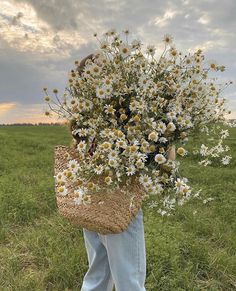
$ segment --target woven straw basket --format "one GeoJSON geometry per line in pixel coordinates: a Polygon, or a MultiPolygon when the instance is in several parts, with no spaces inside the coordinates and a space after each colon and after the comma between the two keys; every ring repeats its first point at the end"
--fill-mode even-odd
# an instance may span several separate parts
{"type": "MultiPolygon", "coordinates": [[[[118,233],[126,230],[131,221],[136,215],[141,207],[144,195],[141,185],[133,184],[124,187],[126,191],[122,192],[122,188],[113,191],[109,191],[109,186],[107,187],[108,191],[102,192],[96,192],[91,195],[91,204],[83,205],[85,204],[76,205],[73,200],[75,197],[74,190],[76,186],[71,182],[67,182],[66,186],[68,190],[68,194],[64,196],[58,195],[56,188],[56,181],[55,183],[56,199],[59,213],[72,223],[80,227],[103,234],[118,233]]],[[[59,171],[63,171],[67,167],[66,165],[68,161],[66,156],[69,154],[71,159],[76,158],[76,152],[72,147],[61,145],[57,145],[54,149],[54,158],[55,162],[54,167],[54,174],[57,175],[59,171]]]]}

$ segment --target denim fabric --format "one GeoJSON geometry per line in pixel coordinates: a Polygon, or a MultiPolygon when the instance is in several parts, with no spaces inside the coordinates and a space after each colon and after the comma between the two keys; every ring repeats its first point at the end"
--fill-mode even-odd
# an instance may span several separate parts
{"type": "Polygon", "coordinates": [[[88,257],[89,267],[84,277],[81,291],[112,291],[114,286],[116,291],[146,291],[144,284],[145,284],[146,274],[146,256],[144,232],[143,217],[143,212],[141,207],[136,216],[132,220],[126,230],[117,234],[108,234],[104,235],[96,232],[83,229],[84,241],[88,257]]]}

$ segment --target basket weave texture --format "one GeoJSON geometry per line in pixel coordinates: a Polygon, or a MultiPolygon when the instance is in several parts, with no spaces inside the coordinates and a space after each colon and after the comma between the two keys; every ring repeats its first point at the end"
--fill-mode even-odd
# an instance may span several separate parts
{"type": "MultiPolygon", "coordinates": [[[[68,190],[68,194],[64,196],[58,195],[56,180],[55,185],[56,200],[59,213],[68,220],[79,227],[83,228],[103,234],[119,233],[126,230],[131,221],[135,217],[142,205],[143,197],[143,191],[140,184],[133,184],[122,186],[121,188],[110,191],[108,186],[106,191],[100,191],[96,192],[91,195],[91,204],[83,205],[85,204],[75,204],[73,200],[76,197],[74,193],[76,186],[77,185],[73,182],[67,179],[66,186],[68,190]]],[[[54,149],[54,174],[56,175],[67,168],[68,159],[67,158],[68,154],[70,155],[70,159],[76,159],[76,152],[73,147],[61,145],[57,145],[54,149]]]]}

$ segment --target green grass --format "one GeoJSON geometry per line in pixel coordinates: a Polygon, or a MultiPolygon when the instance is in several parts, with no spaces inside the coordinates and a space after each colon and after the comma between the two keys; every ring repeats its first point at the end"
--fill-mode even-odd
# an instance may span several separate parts
{"type": "MultiPolygon", "coordinates": [[[[54,146],[58,144],[69,145],[71,140],[70,134],[66,127],[60,126],[0,126],[0,133],[0,290],[80,290],[83,277],[88,267],[87,258],[83,238],[82,230],[70,224],[58,215],[54,190],[53,168],[54,156],[54,146]]],[[[176,210],[175,215],[163,218],[147,209],[147,204],[143,205],[147,259],[147,270],[146,287],[147,291],[171,290],[236,290],[236,218],[235,214],[236,198],[236,128],[230,128],[231,137],[225,141],[230,146],[233,159],[230,165],[225,167],[211,166],[206,167],[197,165],[198,158],[192,155],[187,158],[178,158],[181,162],[181,175],[189,178],[189,184],[197,190],[202,188],[204,197],[211,197],[215,199],[206,204],[197,199],[176,210]],[[195,209],[197,214],[192,214],[195,209]]],[[[185,148],[190,149],[196,144],[200,144],[205,141],[195,136],[185,148]]]]}

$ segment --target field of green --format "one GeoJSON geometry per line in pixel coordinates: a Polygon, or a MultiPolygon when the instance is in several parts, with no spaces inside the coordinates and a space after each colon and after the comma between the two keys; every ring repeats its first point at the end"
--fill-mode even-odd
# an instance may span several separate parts
{"type": "MultiPolygon", "coordinates": [[[[71,138],[68,129],[64,126],[45,126],[0,126],[0,290],[26,291],[31,290],[80,290],[81,284],[88,267],[86,252],[84,244],[82,230],[64,220],[57,212],[56,201],[54,191],[54,146],[58,144],[70,145],[71,138]]],[[[181,164],[180,170],[182,175],[189,178],[189,184],[197,189],[202,189],[202,194],[205,198],[213,196],[214,200],[205,204],[199,199],[193,200],[184,206],[177,209],[174,215],[170,217],[161,217],[156,213],[147,209],[147,205],[143,205],[147,263],[146,291],[155,291],[207,290],[211,291],[222,290],[236,290],[236,128],[230,128],[230,137],[225,141],[231,148],[232,162],[227,166],[199,166],[197,162],[199,158],[190,154],[187,158],[177,157],[181,164]]],[[[206,141],[203,136],[196,136],[184,147],[189,150],[194,145],[199,145],[206,141]]]]}

